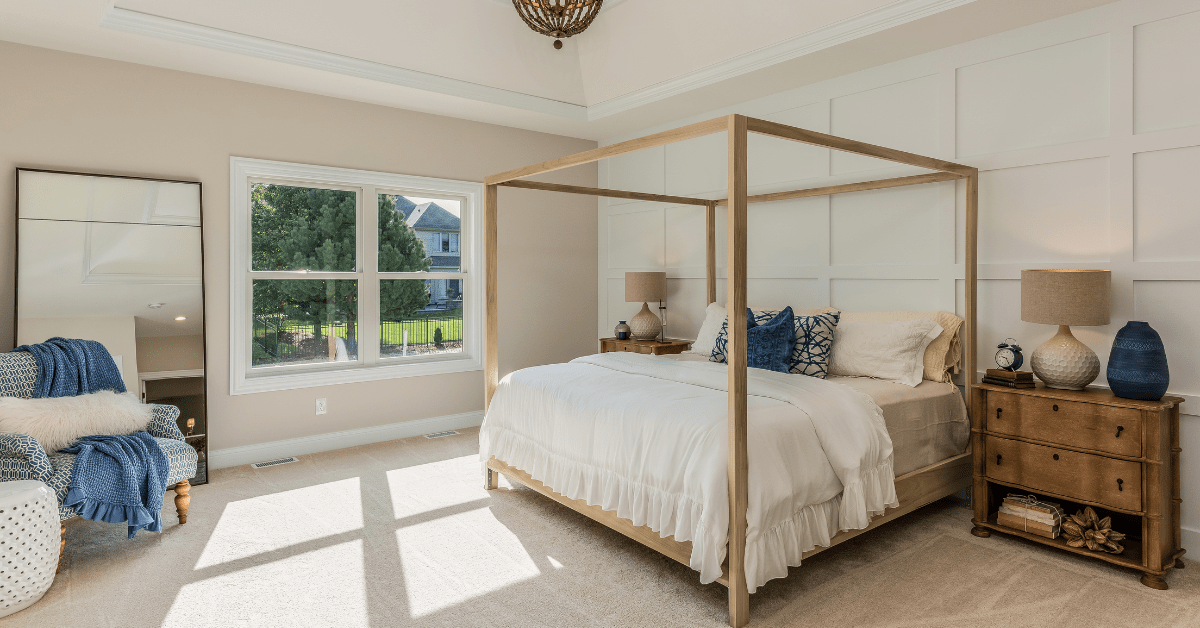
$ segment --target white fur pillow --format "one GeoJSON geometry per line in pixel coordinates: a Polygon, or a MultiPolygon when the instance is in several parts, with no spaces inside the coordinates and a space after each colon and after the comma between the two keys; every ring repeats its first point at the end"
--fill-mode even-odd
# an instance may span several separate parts
{"type": "Polygon", "coordinates": [[[706,316],[698,333],[697,337],[688,353],[694,353],[709,357],[715,347],[717,337],[726,319],[727,313],[725,307],[715,303],[710,303],[706,309],[706,316]]]}
{"type": "Polygon", "coordinates": [[[835,330],[828,370],[830,375],[854,376],[865,376],[888,380],[914,387],[921,383],[924,369],[923,357],[928,346],[944,329],[936,322],[928,318],[908,321],[886,321],[839,323],[835,330]]]}
{"type": "Polygon", "coordinates": [[[145,429],[153,417],[153,406],[141,403],[135,394],[101,391],[96,393],[69,397],[30,399],[0,396],[0,432],[24,434],[35,438],[48,454],[70,446],[84,436],[95,435],[128,435],[145,429]]]}

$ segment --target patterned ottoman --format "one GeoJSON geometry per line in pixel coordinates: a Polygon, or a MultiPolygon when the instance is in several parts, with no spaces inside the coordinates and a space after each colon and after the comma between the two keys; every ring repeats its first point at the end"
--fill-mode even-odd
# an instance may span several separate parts
{"type": "Polygon", "coordinates": [[[37,602],[50,587],[53,582],[60,552],[60,525],[57,498],[48,486],[40,481],[21,480],[0,483],[0,617],[12,614],[37,602]]]}

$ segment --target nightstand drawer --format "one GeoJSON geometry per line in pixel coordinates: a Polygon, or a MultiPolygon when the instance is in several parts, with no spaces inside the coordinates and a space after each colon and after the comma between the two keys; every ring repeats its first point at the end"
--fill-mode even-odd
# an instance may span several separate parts
{"type": "Polygon", "coordinates": [[[996,437],[988,435],[986,439],[986,475],[994,480],[1021,485],[1035,491],[1046,491],[1068,498],[1094,502],[1131,511],[1142,511],[1141,492],[1141,463],[1064,450],[996,437]]]}
{"type": "Polygon", "coordinates": [[[987,396],[986,427],[988,431],[1133,457],[1141,456],[1141,413],[1135,409],[992,391],[987,396]]]}

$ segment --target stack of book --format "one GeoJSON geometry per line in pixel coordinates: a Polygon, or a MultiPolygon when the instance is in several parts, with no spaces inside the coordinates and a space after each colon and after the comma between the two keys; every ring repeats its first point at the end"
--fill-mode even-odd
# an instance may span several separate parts
{"type": "Polygon", "coordinates": [[[1065,518],[1064,512],[1059,504],[1039,501],[1033,496],[1010,495],[1004,498],[997,514],[997,524],[1052,539],[1057,538],[1061,531],[1061,526],[1065,518]]]}
{"type": "Polygon", "coordinates": [[[1022,389],[1031,389],[1036,387],[1032,372],[1011,371],[1000,369],[987,369],[986,374],[982,379],[983,383],[1022,389]]]}

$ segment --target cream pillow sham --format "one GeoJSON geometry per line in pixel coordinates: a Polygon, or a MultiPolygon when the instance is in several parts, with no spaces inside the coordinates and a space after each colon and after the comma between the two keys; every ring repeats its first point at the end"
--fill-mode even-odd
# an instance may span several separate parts
{"type": "Polygon", "coordinates": [[[926,318],[908,321],[886,321],[839,323],[835,330],[828,370],[830,375],[870,377],[892,381],[912,387],[921,383],[924,369],[923,358],[926,349],[943,330],[935,321],[926,318]]]}
{"type": "Polygon", "coordinates": [[[898,311],[858,312],[843,311],[839,324],[859,322],[894,321],[908,321],[920,319],[929,319],[939,324],[943,331],[926,349],[923,359],[924,371],[923,378],[937,382],[952,382],[951,371],[957,371],[962,354],[960,333],[965,320],[946,311],[898,311]]]}

